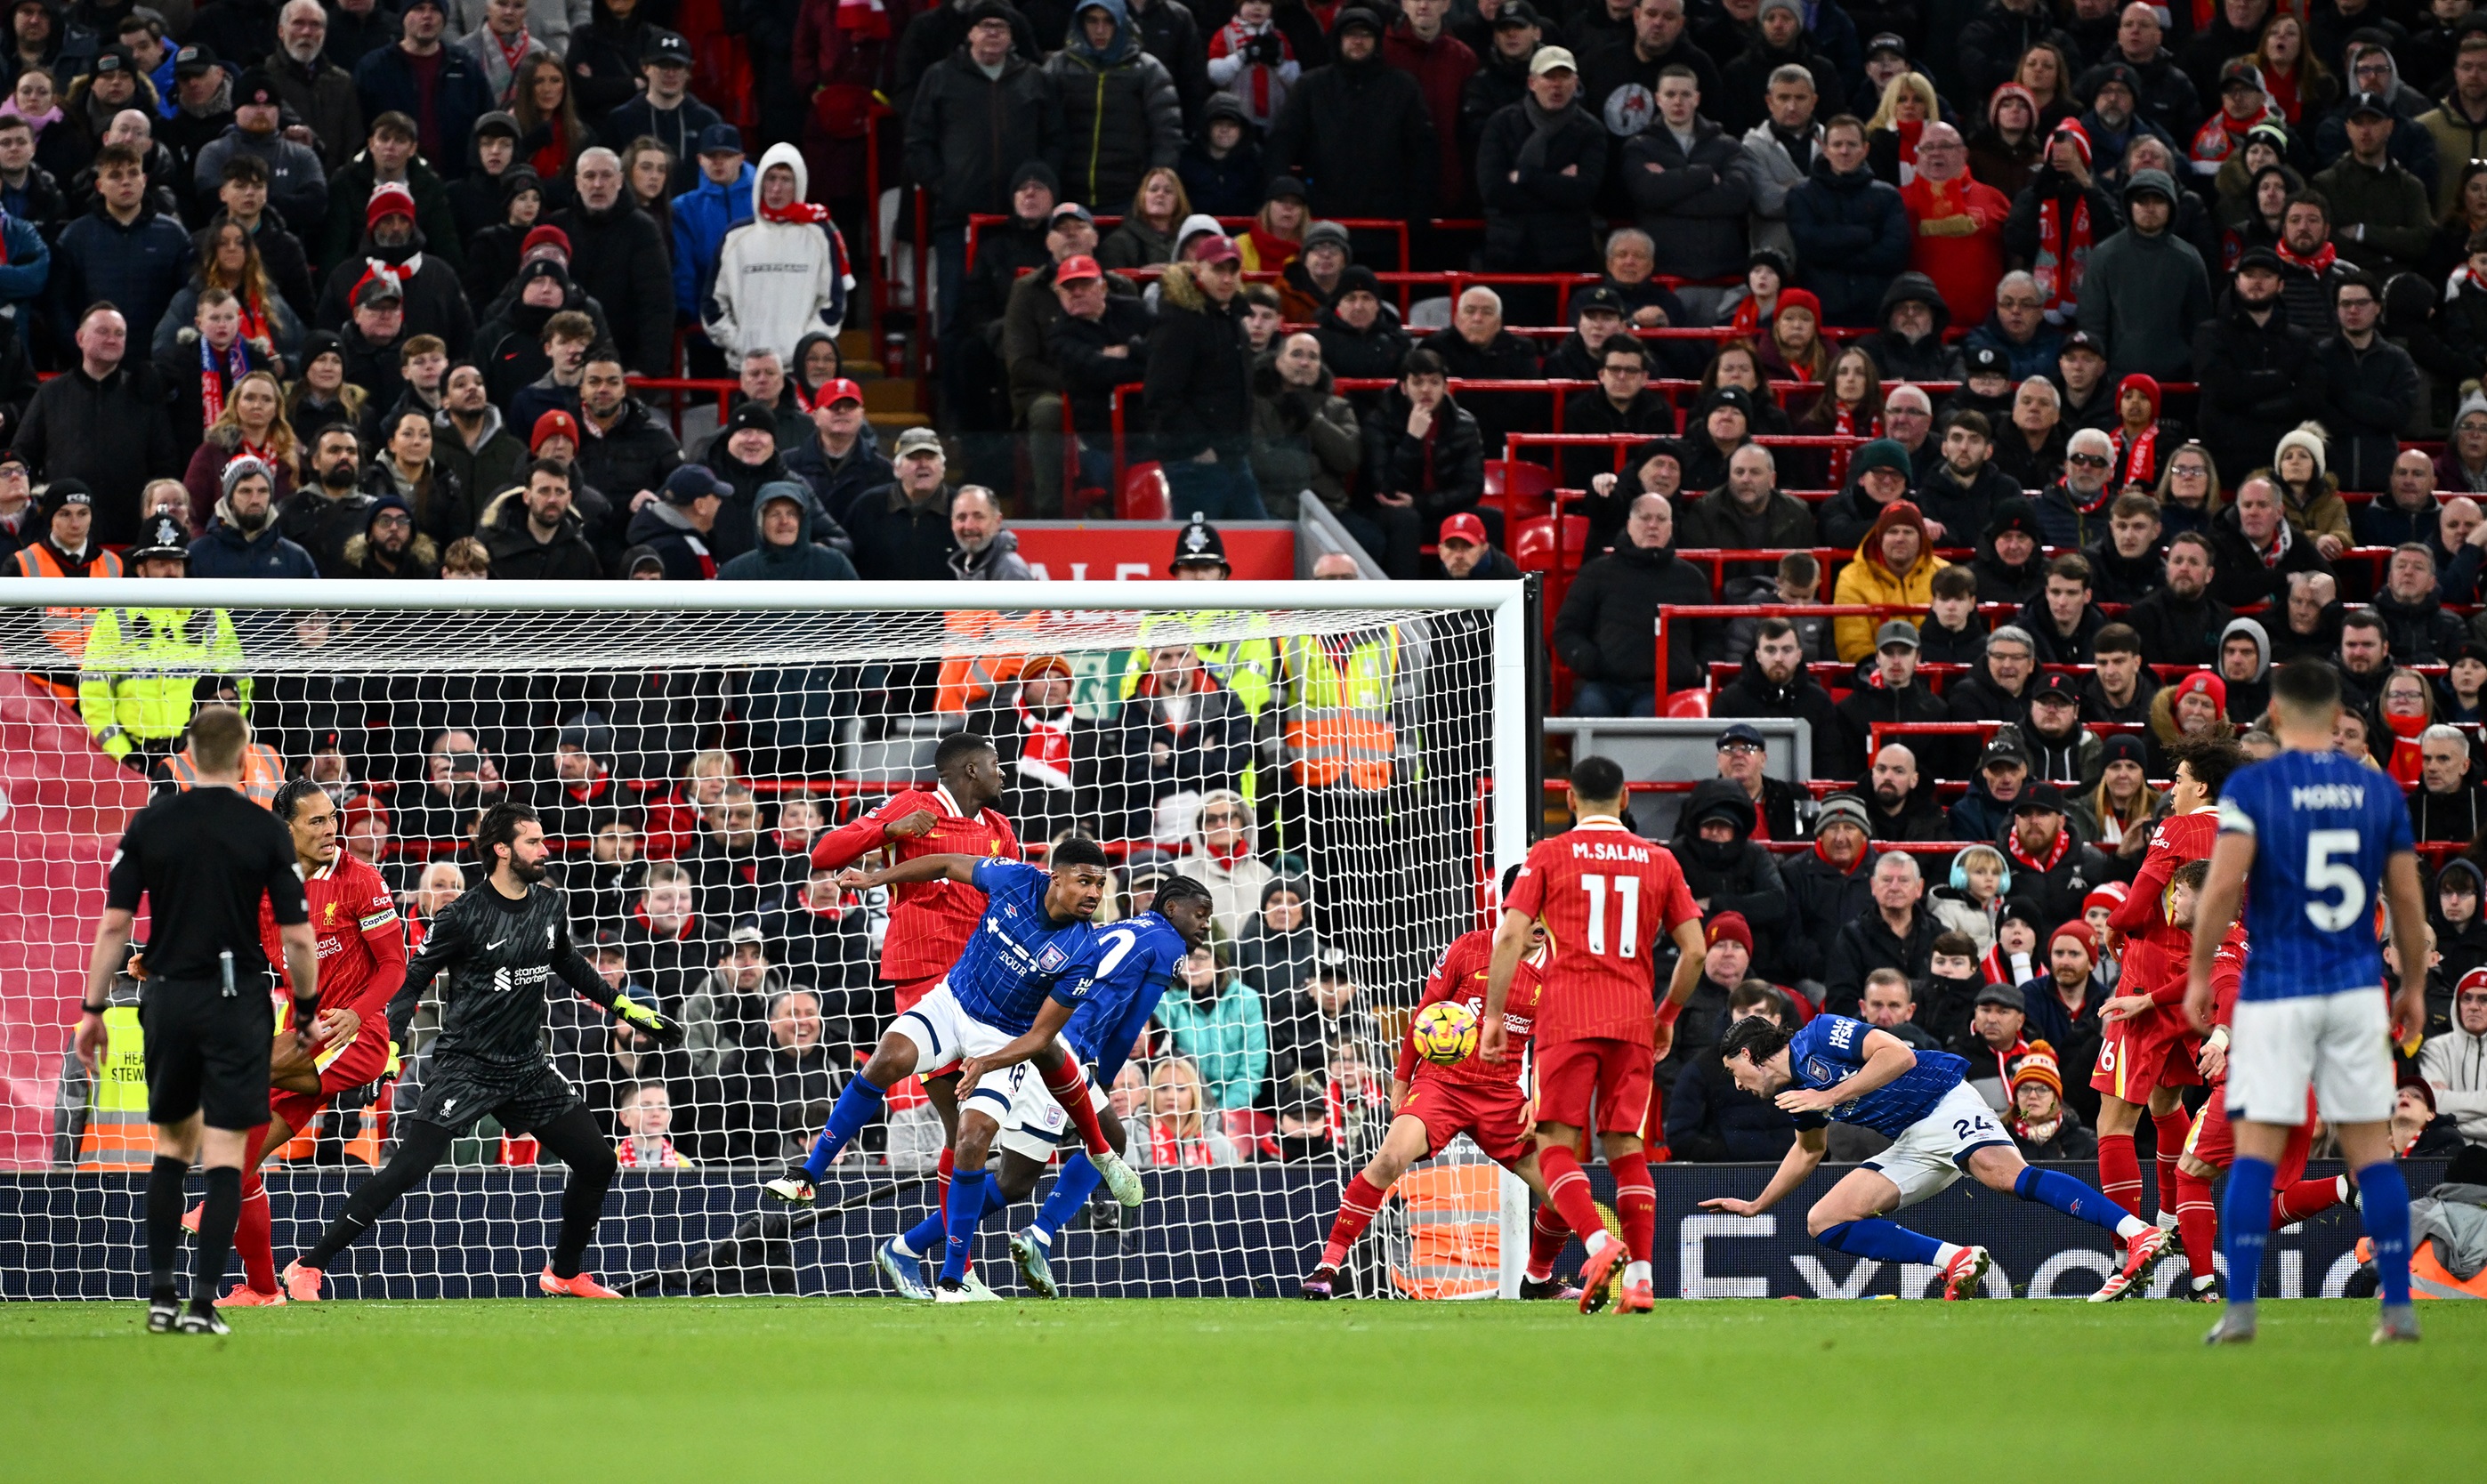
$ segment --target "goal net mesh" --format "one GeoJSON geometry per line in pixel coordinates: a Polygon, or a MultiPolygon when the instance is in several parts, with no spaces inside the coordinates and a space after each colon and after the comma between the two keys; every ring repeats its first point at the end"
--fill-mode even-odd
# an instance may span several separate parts
{"type": "MultiPolygon", "coordinates": [[[[877,1293],[873,1246],[932,1210],[942,1124],[918,1086],[905,1085],[823,1188],[819,1212],[760,1222],[759,1182],[803,1149],[899,1006],[880,965],[890,903],[811,869],[810,844],[931,775],[937,740],[965,729],[996,740],[1009,790],[999,801],[1033,861],[1071,832],[1105,842],[1115,872],[1102,919],[1137,911],[1164,874],[1201,878],[1218,898],[1214,948],[1189,965],[1111,1093],[1152,1196],[1136,1213],[1091,1204],[1057,1243],[1057,1270],[1075,1295],[1285,1292],[1317,1248],[1339,1188],[1381,1138],[1398,1039],[1440,950],[1484,920],[1492,886],[1493,614],[1471,609],[1222,610],[1205,587],[1203,607],[1154,611],[457,611],[0,607],[0,1297],[129,1295],[140,1283],[139,1192],[149,1156],[132,981],[116,984],[115,1050],[91,1079],[69,1049],[109,860],[126,820],[180,773],[182,721],[203,698],[243,704],[269,769],[318,779],[339,806],[343,846],[386,878],[410,936],[480,875],[465,842],[481,807],[507,798],[540,809],[578,938],[602,972],[689,1026],[680,1051],[631,1045],[584,998],[548,1005],[545,1050],[613,1139],[623,1162],[590,1265],[649,1291],[877,1293]]],[[[488,1117],[330,1273],[336,1298],[517,1294],[550,1239],[562,1169],[488,1117]]],[[[1357,1292],[1445,1297],[1493,1290],[1496,1262],[1495,1173],[1464,1142],[1412,1174],[1352,1265],[1357,1292]]],[[[398,1083],[366,1107],[335,1106],[267,1164],[277,1262],[309,1245],[353,1183],[385,1157],[425,1076],[436,1006],[424,1007],[398,1083]]],[[[1016,1281],[1002,1240],[1051,1188],[1051,1175],[987,1227],[978,1265],[998,1289],[1016,1281]]]]}

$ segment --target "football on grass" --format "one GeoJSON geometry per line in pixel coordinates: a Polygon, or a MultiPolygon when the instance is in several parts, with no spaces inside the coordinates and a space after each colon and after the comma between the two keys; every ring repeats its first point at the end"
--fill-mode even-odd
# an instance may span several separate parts
{"type": "Polygon", "coordinates": [[[1425,1007],[1416,1018],[1412,1031],[1416,1051],[1428,1061],[1446,1066],[1464,1060],[1476,1050],[1479,1037],[1479,1018],[1467,1005],[1445,1000],[1425,1007]]]}

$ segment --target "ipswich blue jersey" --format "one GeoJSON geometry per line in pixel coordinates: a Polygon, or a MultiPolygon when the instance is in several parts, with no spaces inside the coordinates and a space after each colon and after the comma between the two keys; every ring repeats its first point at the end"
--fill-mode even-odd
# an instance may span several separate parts
{"type": "MultiPolygon", "coordinates": [[[[1925,1116],[1942,1099],[1964,1080],[1970,1063],[1953,1053],[1917,1050],[1914,1068],[1889,1083],[1824,1114],[1796,1115],[1798,1128],[1818,1128],[1832,1120],[1868,1128],[1895,1138],[1925,1116]]],[[[1789,1063],[1796,1086],[1813,1090],[1829,1090],[1857,1073],[1868,1060],[1864,1046],[1872,1026],[1859,1021],[1829,1014],[1817,1016],[1794,1035],[1789,1044],[1789,1063]]]]}
{"type": "Polygon", "coordinates": [[[2338,753],[2292,751],[2238,770],[2224,785],[2219,807],[2220,831],[2252,837],[2256,848],[2247,883],[2243,916],[2251,944],[2239,991],[2240,1000],[2260,1001],[2327,994],[2382,985],[2384,968],[2373,915],[2386,862],[2393,854],[2415,851],[2404,794],[2389,776],[2338,753]]]}
{"type": "Polygon", "coordinates": [[[1058,982],[1052,997],[1076,1009],[1063,1034],[1079,1057],[1093,1066],[1100,1086],[1110,1086],[1164,994],[1170,988],[1188,950],[1181,935],[1161,917],[1152,912],[1097,928],[1086,959],[1076,973],[1058,982]]]}
{"type": "Polygon", "coordinates": [[[978,860],[971,883],[988,896],[985,911],[946,980],[958,1003],[975,1020],[1016,1035],[1025,1032],[1059,980],[1081,962],[1095,929],[1086,919],[1052,920],[1044,902],[1052,878],[1045,869],[1014,861],[992,858],[978,860]]]}

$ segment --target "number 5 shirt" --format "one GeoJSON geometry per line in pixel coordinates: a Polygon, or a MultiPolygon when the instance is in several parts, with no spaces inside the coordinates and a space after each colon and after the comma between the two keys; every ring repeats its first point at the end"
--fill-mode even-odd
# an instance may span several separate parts
{"type": "Polygon", "coordinates": [[[1572,830],[1533,846],[1504,906],[1543,921],[1550,938],[1544,994],[1535,1029],[1541,1046],[1579,1040],[1615,1040],[1653,1045],[1657,982],[1652,951],[1667,944],[1675,928],[1700,916],[1677,863],[1665,847],[1640,837],[1612,817],[1587,816],[1572,830]]]}
{"type": "Polygon", "coordinates": [[[2402,791],[2390,777],[2336,753],[2291,751],[2236,771],[2223,787],[2220,807],[2220,832],[2252,837],[2256,849],[2247,882],[2245,920],[2253,948],[2245,967],[2239,998],[2255,1002],[2320,995],[2381,986],[2383,967],[2374,913],[2385,865],[2393,855],[2415,852],[2411,825],[2402,791]]]}

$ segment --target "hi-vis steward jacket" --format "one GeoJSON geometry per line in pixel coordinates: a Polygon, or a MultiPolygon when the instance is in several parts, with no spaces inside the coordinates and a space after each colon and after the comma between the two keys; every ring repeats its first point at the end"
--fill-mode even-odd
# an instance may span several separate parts
{"type": "Polygon", "coordinates": [[[1393,714],[1402,644],[1395,627],[1325,636],[1299,636],[1288,640],[1289,692],[1282,735],[1283,755],[1299,782],[1325,788],[1345,779],[1355,788],[1374,791],[1389,785],[1399,743],[1393,714]]]}
{"type": "MultiPolygon", "coordinates": [[[[119,760],[141,746],[167,743],[182,734],[191,716],[197,681],[205,675],[236,673],[244,661],[241,646],[230,614],[222,609],[111,607],[98,610],[89,635],[80,676],[78,706],[88,729],[105,753],[119,760]]],[[[252,683],[246,676],[238,682],[242,711],[247,714],[252,683]]]]}

